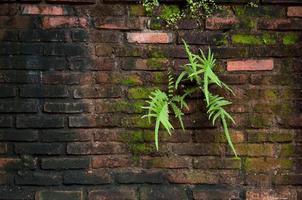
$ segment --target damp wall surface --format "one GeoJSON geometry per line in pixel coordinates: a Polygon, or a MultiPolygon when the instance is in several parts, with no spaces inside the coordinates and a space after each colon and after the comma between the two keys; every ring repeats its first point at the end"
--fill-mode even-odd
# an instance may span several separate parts
{"type": "MultiPolygon", "coordinates": [[[[262,0],[258,8],[249,8],[244,0],[218,1],[226,7],[220,13],[198,23],[194,20],[186,20],[178,22],[178,29],[168,28],[159,19],[147,15],[141,5],[134,0],[48,0],[44,1],[36,0],[0,0],[0,192],[0,200],[199,200],[224,199],[273,200],[280,199],[297,200],[302,199],[302,104],[301,97],[302,77],[302,2],[298,0],[262,0]],[[198,96],[189,100],[189,108],[184,119],[187,130],[184,134],[177,125],[172,137],[160,132],[160,150],[156,152],[153,142],[153,125],[141,118],[144,101],[155,87],[166,88],[168,67],[177,75],[181,65],[187,62],[181,39],[185,39],[194,51],[211,47],[217,59],[219,76],[234,89],[235,96],[225,93],[226,97],[234,103],[228,108],[237,123],[230,128],[234,144],[242,160],[235,160],[219,126],[213,127],[206,118],[203,100],[198,96]]],[[[166,1],[170,6],[180,1],[166,1]]]]}

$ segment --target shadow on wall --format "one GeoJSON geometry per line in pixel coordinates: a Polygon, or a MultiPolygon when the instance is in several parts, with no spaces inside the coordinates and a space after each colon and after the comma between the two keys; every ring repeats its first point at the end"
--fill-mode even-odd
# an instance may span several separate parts
{"type": "MultiPolygon", "coordinates": [[[[224,197],[236,199],[248,199],[270,197],[300,198],[301,193],[296,197],[296,186],[301,186],[301,64],[301,58],[290,59],[288,53],[283,50],[273,53],[275,47],[263,47],[265,56],[275,57],[276,66],[273,71],[249,72],[245,71],[235,72],[220,72],[225,82],[233,87],[237,96],[231,100],[235,103],[230,109],[238,123],[232,127],[233,139],[242,161],[234,160],[220,129],[210,125],[203,112],[202,104],[198,96],[189,100],[189,110],[184,120],[188,130],[185,134],[178,127],[172,137],[162,133],[159,153],[154,150],[152,125],[141,119],[142,109],[145,100],[154,88],[165,87],[167,80],[166,70],[169,65],[178,73],[178,66],[186,62],[186,56],[182,46],[174,40],[184,37],[191,44],[203,48],[205,44],[212,44],[210,31],[201,32],[181,30],[168,34],[164,31],[151,33],[127,33],[146,29],[146,17],[140,6],[131,6],[124,4],[98,4],[92,6],[74,5],[3,4],[0,8],[0,128],[0,199],[63,200],[130,199],[155,200],[164,199],[218,199],[224,197]],[[144,40],[155,44],[136,44],[144,40]],[[284,59],[279,57],[283,53],[288,56],[284,59]]],[[[238,47],[226,39],[219,29],[217,35],[225,40],[213,49],[223,66],[227,59],[244,59],[248,55],[257,59],[263,55],[243,43],[238,47]]]]}

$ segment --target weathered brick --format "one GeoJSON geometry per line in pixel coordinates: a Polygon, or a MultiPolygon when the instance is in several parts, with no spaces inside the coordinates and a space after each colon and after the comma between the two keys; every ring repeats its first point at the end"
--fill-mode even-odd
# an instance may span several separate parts
{"type": "Polygon", "coordinates": [[[112,143],[114,142],[108,143],[100,142],[96,142],[92,144],[90,143],[69,143],[67,146],[67,152],[70,154],[80,155],[91,154],[109,154],[107,155],[114,154],[119,154],[127,152],[126,145],[121,143],[112,143]]]}
{"type": "Polygon", "coordinates": [[[46,86],[28,85],[20,88],[20,96],[23,97],[29,97],[48,98],[61,98],[68,97],[68,91],[66,86],[58,85],[53,85],[55,86],[50,85],[46,86]]]}
{"type": "Polygon", "coordinates": [[[234,25],[239,24],[239,20],[235,17],[211,17],[206,19],[206,29],[213,30],[223,30],[230,29],[234,27],[234,25]]]}
{"type": "Polygon", "coordinates": [[[119,32],[108,30],[96,30],[98,31],[93,31],[89,33],[90,38],[92,42],[105,43],[116,43],[122,40],[123,34],[119,32]]]}
{"type": "MultiPolygon", "coordinates": [[[[9,2],[11,1],[9,0],[5,1],[5,0],[1,2],[2,4],[0,10],[0,15],[3,16],[1,15],[6,16],[15,15],[17,12],[19,7],[17,5],[7,4],[9,3],[5,4],[2,3],[9,2]]],[[[11,0],[12,3],[15,0],[11,0]]]]}
{"type": "Polygon", "coordinates": [[[41,141],[46,142],[66,142],[85,141],[90,141],[92,137],[93,132],[86,129],[78,129],[74,130],[71,129],[67,130],[45,130],[41,131],[40,138],[41,141]]]}
{"type": "Polygon", "coordinates": [[[59,84],[76,85],[80,84],[83,85],[88,84],[93,82],[92,79],[92,74],[90,73],[75,73],[67,72],[69,73],[59,72],[42,72],[42,83],[47,84],[51,84],[55,85],[59,84]]]}
{"type": "Polygon", "coordinates": [[[268,59],[266,60],[254,60],[236,61],[228,61],[227,64],[227,70],[230,71],[249,71],[268,70],[273,70],[274,66],[274,60],[272,59],[268,59]]]}
{"type": "Polygon", "coordinates": [[[150,157],[148,158],[144,158],[143,161],[143,166],[147,168],[161,168],[174,169],[189,168],[191,165],[191,158],[187,157],[150,157]]]}
{"type": "Polygon", "coordinates": [[[78,128],[85,127],[115,127],[120,126],[121,123],[120,120],[119,116],[115,115],[105,114],[100,114],[96,116],[87,115],[77,116],[73,116],[69,117],[69,127],[74,127],[78,128]]]}
{"type": "Polygon", "coordinates": [[[160,44],[171,43],[173,39],[173,37],[171,33],[157,33],[159,32],[153,33],[135,32],[131,33],[127,33],[127,38],[128,42],[133,43],[151,43],[160,44]]]}
{"type": "Polygon", "coordinates": [[[17,116],[16,124],[17,128],[60,128],[64,127],[64,117],[60,116],[29,116],[23,115],[21,116],[17,116]]]}
{"type": "Polygon", "coordinates": [[[92,104],[90,103],[81,103],[63,102],[59,103],[61,102],[56,103],[52,102],[46,102],[44,105],[44,109],[43,107],[44,112],[51,113],[81,113],[88,112],[92,111],[92,104]]]}
{"type": "Polygon", "coordinates": [[[258,172],[256,173],[263,172],[267,172],[275,170],[276,172],[276,170],[280,171],[289,170],[293,168],[294,164],[292,160],[285,159],[263,158],[247,158],[244,163],[244,167],[246,171],[251,172],[258,172]]]}
{"type": "Polygon", "coordinates": [[[64,180],[64,184],[71,184],[90,185],[97,185],[108,184],[112,182],[112,178],[110,173],[108,170],[98,169],[100,170],[86,171],[81,171],[77,170],[69,171],[64,172],[64,180]]]}
{"type": "Polygon", "coordinates": [[[1,116],[0,119],[0,127],[5,128],[7,128],[12,127],[13,123],[13,119],[12,116],[1,116]]]}
{"type": "Polygon", "coordinates": [[[18,33],[17,31],[7,30],[0,30],[0,40],[3,41],[17,41],[18,39],[18,33]]]}
{"type": "Polygon", "coordinates": [[[41,161],[41,165],[42,169],[53,169],[57,170],[62,169],[84,169],[89,167],[90,159],[87,157],[67,157],[63,158],[60,157],[56,158],[43,158],[41,161]]]}
{"type": "Polygon", "coordinates": [[[275,152],[274,145],[267,143],[265,144],[236,144],[234,145],[236,150],[238,154],[238,155],[255,156],[259,157],[262,156],[269,157],[273,157],[275,152]]]}
{"type": "Polygon", "coordinates": [[[1,144],[0,145],[0,154],[6,154],[8,150],[8,145],[4,143],[3,143],[1,144]]]}
{"type": "Polygon", "coordinates": [[[246,191],[246,199],[249,200],[261,200],[280,199],[295,199],[296,197],[296,192],[290,189],[285,189],[281,190],[275,189],[277,190],[259,189],[260,190],[253,189],[255,190],[250,190],[246,191]]]}
{"type": "Polygon", "coordinates": [[[68,14],[66,9],[63,8],[65,7],[57,6],[53,6],[49,5],[45,6],[39,5],[24,5],[22,8],[22,14],[25,15],[64,15],[68,14]]]}
{"type": "Polygon", "coordinates": [[[98,168],[111,168],[126,167],[133,166],[134,163],[132,158],[130,156],[114,155],[97,155],[99,156],[94,156],[92,159],[92,167],[97,169],[98,168]]]}
{"type": "Polygon", "coordinates": [[[83,192],[81,191],[62,191],[44,190],[42,191],[40,191],[36,192],[35,197],[36,200],[52,200],[56,199],[59,200],[82,200],[83,198],[83,192]]]}
{"type": "Polygon", "coordinates": [[[302,6],[290,6],[292,7],[288,7],[287,14],[287,16],[292,17],[302,17],[302,6]]]}
{"type": "Polygon", "coordinates": [[[21,173],[15,178],[16,184],[23,185],[27,185],[46,186],[52,186],[58,185],[62,182],[61,178],[63,178],[58,174],[54,173],[32,172],[24,172],[26,173],[21,173]]]}
{"type": "Polygon", "coordinates": [[[113,53],[113,47],[110,45],[105,43],[103,44],[98,44],[96,47],[96,55],[99,56],[111,56],[113,53]]]}
{"type": "Polygon", "coordinates": [[[52,57],[32,56],[12,56],[8,57],[2,57],[1,61],[0,62],[0,66],[4,69],[33,69],[38,70],[36,69],[49,70],[61,70],[65,68],[66,68],[67,64],[66,59],[59,57],[52,57]]]}
{"type": "Polygon", "coordinates": [[[24,189],[24,187],[13,187],[15,188],[9,187],[1,187],[0,190],[0,195],[2,199],[12,200],[16,199],[25,200],[29,198],[30,199],[34,199],[34,193],[33,191],[24,189]]]}
{"type": "Polygon", "coordinates": [[[20,31],[20,40],[24,41],[33,42],[52,42],[59,41],[61,42],[70,40],[69,31],[63,30],[46,30],[48,31],[42,30],[24,30],[20,31]]]}
{"type": "Polygon", "coordinates": [[[108,17],[104,17],[100,18],[97,18],[95,21],[95,27],[98,29],[108,29],[127,30],[138,30],[143,29],[145,25],[147,20],[144,18],[126,18],[108,17]]]}
{"type": "Polygon", "coordinates": [[[57,56],[61,56],[65,55],[68,56],[87,56],[89,53],[89,48],[86,46],[79,44],[74,43],[70,44],[66,43],[67,44],[61,43],[63,44],[59,44],[53,45],[55,44],[50,44],[44,48],[44,54],[48,55],[57,56]]]}
{"type": "Polygon", "coordinates": [[[193,192],[193,196],[194,200],[214,199],[219,199],[223,200],[232,199],[240,199],[240,191],[236,190],[228,189],[194,189],[193,192]]]}
{"type": "Polygon", "coordinates": [[[77,29],[79,30],[75,30],[71,32],[72,36],[72,40],[76,42],[83,42],[88,41],[88,32],[86,30],[82,29],[77,29]]]}
{"type": "Polygon", "coordinates": [[[180,187],[172,186],[145,186],[140,188],[140,195],[141,199],[148,200],[153,200],[155,199],[160,200],[173,199],[177,199],[188,200],[185,189],[180,187]]]}
{"type": "Polygon", "coordinates": [[[302,28],[302,20],[300,19],[290,19],[283,18],[279,19],[266,19],[262,20],[258,23],[258,27],[259,29],[268,30],[301,30],[302,28]]]}
{"type": "Polygon", "coordinates": [[[29,130],[0,130],[0,140],[3,141],[36,141],[38,138],[38,133],[37,131],[29,130]]]}
{"type": "Polygon", "coordinates": [[[193,166],[194,168],[207,169],[240,169],[241,165],[240,160],[238,160],[231,158],[222,158],[210,157],[207,156],[203,157],[198,157],[195,159],[193,159],[193,166]]]}
{"type": "Polygon", "coordinates": [[[34,17],[28,16],[14,16],[10,17],[6,16],[0,16],[0,28],[4,28],[6,29],[10,28],[15,29],[24,29],[33,28],[37,26],[37,23],[38,19],[34,17]]]}
{"type": "Polygon", "coordinates": [[[42,28],[47,29],[57,28],[68,27],[74,27],[85,28],[87,27],[89,22],[88,21],[86,18],[82,17],[78,18],[79,17],[72,17],[60,16],[58,17],[43,17],[42,20],[42,28]]]}
{"type": "Polygon", "coordinates": [[[122,187],[118,186],[120,187],[115,187],[104,189],[99,189],[90,191],[88,196],[89,198],[89,200],[97,200],[101,199],[116,200],[124,199],[135,200],[137,199],[137,196],[135,188],[127,187],[122,187]]]}
{"type": "Polygon", "coordinates": [[[123,171],[116,174],[115,173],[115,178],[118,183],[127,184],[148,183],[151,184],[158,184],[163,183],[164,179],[164,175],[160,172],[156,171],[152,171],[148,170],[149,171],[123,171]]]}
{"type": "Polygon", "coordinates": [[[223,146],[218,144],[214,144],[214,143],[212,144],[187,144],[177,145],[179,144],[172,145],[172,150],[175,154],[182,155],[220,155],[223,150],[223,146]]]}
{"type": "Polygon", "coordinates": [[[195,31],[187,31],[183,32],[180,32],[178,38],[178,44],[183,44],[183,41],[181,40],[185,40],[187,44],[213,44],[220,45],[225,43],[225,35],[221,32],[213,32],[205,31],[207,32],[195,31]]]}
{"type": "Polygon", "coordinates": [[[34,100],[12,100],[14,101],[11,100],[7,101],[0,101],[0,112],[5,113],[37,113],[38,111],[38,101],[34,100]]]}
{"type": "Polygon", "coordinates": [[[74,91],[74,98],[99,98],[110,97],[114,98],[121,97],[121,88],[120,88],[116,86],[105,86],[101,87],[97,86],[93,87],[89,86],[81,86],[83,87],[76,88],[74,91]]]}
{"type": "Polygon", "coordinates": [[[19,154],[26,154],[49,155],[55,155],[62,154],[64,151],[64,146],[63,144],[51,143],[17,143],[19,144],[15,144],[15,152],[19,154]]]}
{"type": "Polygon", "coordinates": [[[170,65],[171,67],[171,61],[167,60],[169,59],[161,58],[151,58],[147,59],[129,59],[124,62],[122,68],[126,70],[139,70],[150,71],[167,70],[170,65]]]}

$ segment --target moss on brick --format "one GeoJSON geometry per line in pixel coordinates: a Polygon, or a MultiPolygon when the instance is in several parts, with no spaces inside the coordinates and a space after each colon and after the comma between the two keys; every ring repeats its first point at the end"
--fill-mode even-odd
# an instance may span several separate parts
{"type": "Polygon", "coordinates": [[[286,45],[292,45],[297,44],[295,43],[299,40],[299,36],[298,33],[289,33],[285,35],[282,40],[283,40],[283,44],[286,45]]]}
{"type": "Polygon", "coordinates": [[[234,44],[238,44],[255,45],[271,45],[276,44],[276,40],[275,36],[269,34],[257,35],[240,34],[236,34],[232,36],[232,41],[234,44]]]}
{"type": "Polygon", "coordinates": [[[151,93],[153,91],[158,88],[153,87],[155,88],[136,87],[134,88],[130,88],[128,91],[128,97],[132,99],[147,99],[151,93]]]}
{"type": "Polygon", "coordinates": [[[143,6],[141,5],[131,5],[129,10],[129,14],[132,16],[141,16],[145,15],[145,10],[143,6]]]}

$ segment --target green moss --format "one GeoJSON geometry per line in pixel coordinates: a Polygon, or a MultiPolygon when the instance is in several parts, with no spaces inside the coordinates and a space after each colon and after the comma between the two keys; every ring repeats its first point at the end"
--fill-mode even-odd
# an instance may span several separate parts
{"type": "Polygon", "coordinates": [[[261,45],[265,44],[267,45],[271,45],[276,43],[276,39],[275,36],[269,34],[257,35],[238,34],[237,34],[236,34],[232,36],[232,41],[234,44],[238,44],[255,45],[261,45]]]}
{"type": "Polygon", "coordinates": [[[296,43],[299,39],[299,35],[296,33],[290,33],[286,34],[283,38],[283,44],[286,45],[292,45],[296,44],[296,43]]]}
{"type": "Polygon", "coordinates": [[[158,19],[152,19],[150,23],[150,29],[155,30],[160,30],[162,27],[162,22],[161,24],[162,20],[158,19]]]}
{"type": "Polygon", "coordinates": [[[153,145],[149,144],[141,143],[134,143],[129,146],[129,149],[133,155],[137,156],[150,154],[151,153],[155,151],[155,147],[154,149],[153,145]]]}
{"type": "Polygon", "coordinates": [[[145,10],[143,6],[141,5],[131,5],[129,10],[129,14],[132,16],[141,16],[145,15],[145,10]]]}
{"type": "Polygon", "coordinates": [[[163,58],[151,58],[147,59],[147,60],[146,64],[148,68],[158,70],[165,68],[169,61],[167,59],[163,58]]]}
{"type": "Polygon", "coordinates": [[[166,58],[167,56],[165,51],[164,53],[164,50],[160,48],[153,48],[151,49],[150,50],[150,56],[148,57],[157,58],[166,58]]]}
{"type": "Polygon", "coordinates": [[[276,43],[276,37],[272,34],[266,33],[265,32],[262,36],[263,43],[267,45],[277,44],[276,43]]]}
{"type": "Polygon", "coordinates": [[[218,38],[214,38],[213,40],[216,45],[228,45],[228,35],[226,34],[225,33],[222,37],[218,38]]]}
{"type": "Polygon", "coordinates": [[[278,98],[278,91],[275,89],[268,89],[264,91],[263,94],[263,98],[267,100],[277,100],[278,98]]]}
{"type": "Polygon", "coordinates": [[[263,43],[261,39],[261,38],[257,37],[259,36],[249,35],[237,34],[232,36],[232,42],[236,44],[242,44],[257,45],[261,45],[263,43]]]}
{"type": "Polygon", "coordinates": [[[164,73],[160,72],[155,72],[154,71],[153,76],[154,74],[153,79],[154,77],[153,82],[158,83],[163,83],[166,79],[167,77],[164,73]]]}
{"type": "Polygon", "coordinates": [[[121,78],[120,83],[123,85],[141,85],[142,83],[142,81],[141,81],[139,76],[134,74],[134,75],[123,76],[119,78],[121,78]]]}
{"type": "Polygon", "coordinates": [[[181,15],[181,12],[178,6],[174,5],[168,5],[170,6],[164,5],[161,11],[160,18],[167,22],[169,26],[171,24],[176,24],[179,19],[181,15]]]}
{"type": "Polygon", "coordinates": [[[150,88],[140,87],[136,87],[134,88],[130,88],[128,91],[128,97],[132,99],[147,99],[149,97],[150,93],[156,89],[158,88],[150,88]]]}
{"type": "Polygon", "coordinates": [[[282,157],[289,157],[294,155],[295,153],[295,148],[293,144],[285,144],[281,146],[280,155],[282,157]]]}

